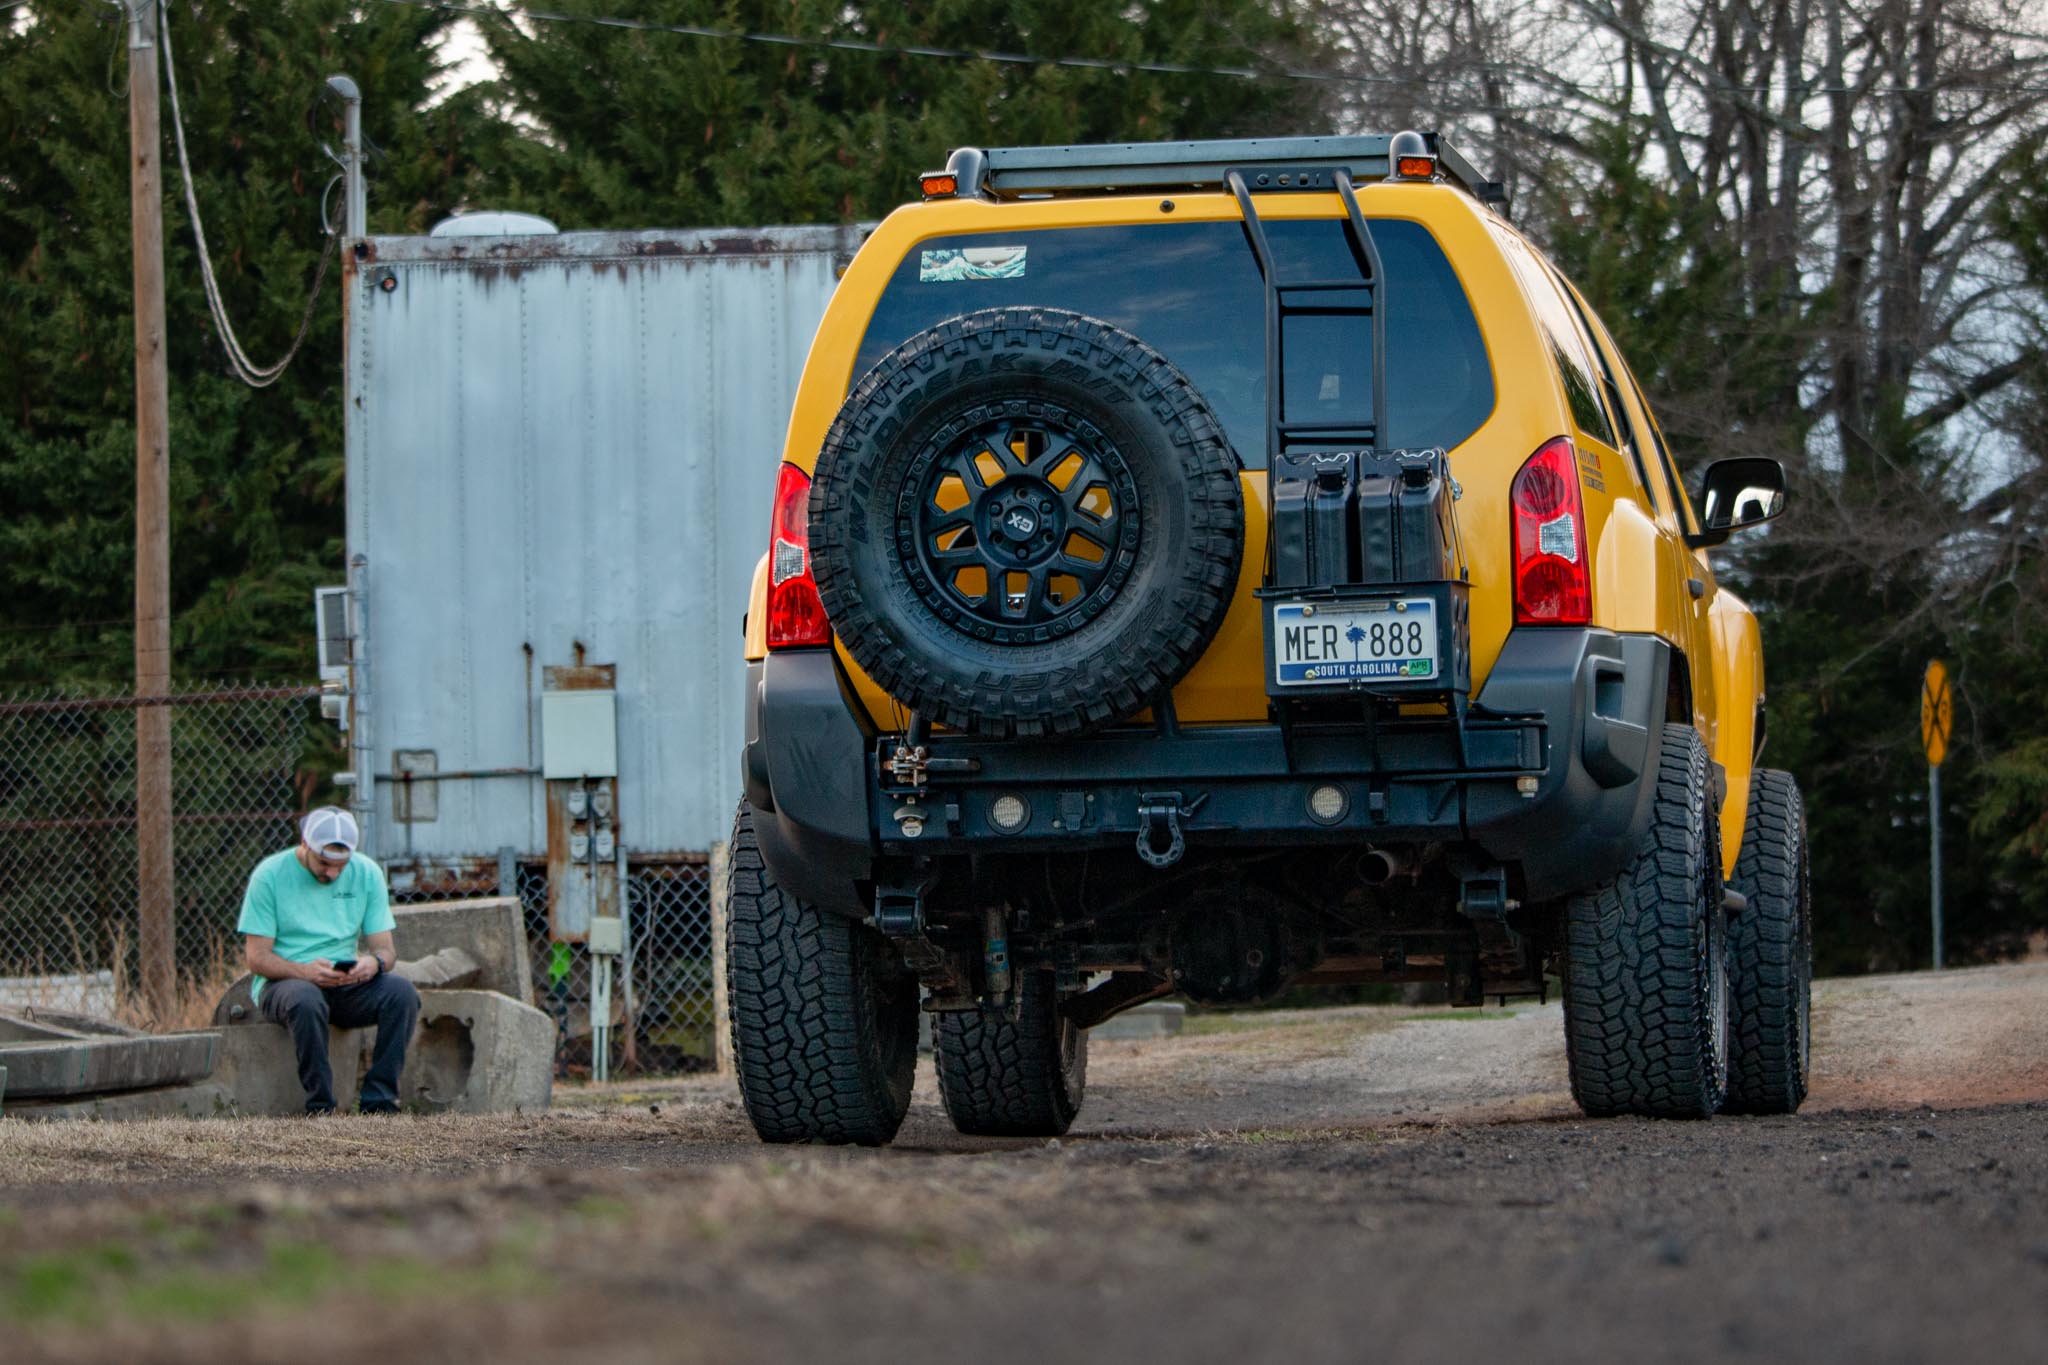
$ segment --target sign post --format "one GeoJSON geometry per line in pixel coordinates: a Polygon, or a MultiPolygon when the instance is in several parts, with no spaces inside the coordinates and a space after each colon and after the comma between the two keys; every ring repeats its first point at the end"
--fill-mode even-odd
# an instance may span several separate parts
{"type": "Polygon", "coordinates": [[[1947,670],[1940,659],[1930,660],[1924,675],[1921,697],[1921,732],[1929,769],[1929,801],[1931,864],[1931,898],[1933,965],[1939,971],[1944,965],[1944,930],[1942,892],[1940,766],[1945,759],[1952,727],[1952,696],[1947,670]]]}

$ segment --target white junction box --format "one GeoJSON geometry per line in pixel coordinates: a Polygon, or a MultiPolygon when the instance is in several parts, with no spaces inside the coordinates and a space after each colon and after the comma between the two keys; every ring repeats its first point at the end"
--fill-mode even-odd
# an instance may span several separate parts
{"type": "Polygon", "coordinates": [[[619,774],[615,692],[607,690],[544,691],[541,698],[542,776],[549,780],[615,777],[619,774]]]}

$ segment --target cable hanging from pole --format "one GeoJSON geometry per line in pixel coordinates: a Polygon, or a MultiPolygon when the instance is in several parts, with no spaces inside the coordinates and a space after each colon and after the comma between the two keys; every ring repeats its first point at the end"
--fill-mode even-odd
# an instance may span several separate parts
{"type": "Polygon", "coordinates": [[[243,348],[228,317],[210,255],[197,200],[186,144],[170,32],[168,4],[158,0],[160,41],[173,114],[174,139],[178,153],[184,196],[197,247],[204,289],[212,318],[237,377],[252,388],[268,387],[280,378],[295,357],[309,333],[314,311],[335,249],[336,233],[326,221],[323,196],[322,224],[327,239],[297,332],[284,356],[271,366],[258,366],[243,348]]]}

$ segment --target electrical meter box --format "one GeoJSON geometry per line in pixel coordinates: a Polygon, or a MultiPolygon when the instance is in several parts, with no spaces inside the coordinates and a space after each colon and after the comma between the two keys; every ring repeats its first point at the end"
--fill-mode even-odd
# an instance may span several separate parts
{"type": "Polygon", "coordinates": [[[618,776],[616,693],[608,690],[544,691],[541,701],[542,777],[551,781],[618,776]]]}

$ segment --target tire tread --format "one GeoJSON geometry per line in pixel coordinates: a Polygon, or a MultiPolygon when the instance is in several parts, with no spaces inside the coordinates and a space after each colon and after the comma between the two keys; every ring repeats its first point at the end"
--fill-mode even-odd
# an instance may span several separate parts
{"type": "Polygon", "coordinates": [[[892,1140],[907,1112],[915,1064],[916,992],[886,989],[876,976],[864,925],[803,903],[775,884],[759,853],[750,805],[743,800],[737,812],[730,852],[727,904],[727,982],[734,1057],[744,1109],[763,1141],[880,1145],[892,1140]]]}
{"type": "Polygon", "coordinates": [[[1660,747],[1651,821],[1629,863],[1606,883],[1570,898],[1566,907],[1565,1006],[1568,1064],[1573,1095],[1588,1116],[1710,1117],[1721,1105],[1726,1060],[1716,1055],[1711,983],[1701,979],[1699,935],[1710,932],[1721,898],[1718,840],[1705,746],[1691,726],[1665,724],[1660,747]]]}
{"type": "Polygon", "coordinates": [[[1128,717],[1150,705],[1198,661],[1230,608],[1243,555],[1244,515],[1239,462],[1217,417],[1188,377],[1144,341],[1099,319],[1057,309],[1014,307],[976,312],[943,321],[888,354],[854,386],[819,451],[810,503],[810,535],[815,579],[831,625],[865,673],[901,703],[948,727],[1004,737],[1026,738],[1080,734],[1128,717]],[[854,567],[855,545],[867,538],[860,509],[882,492],[874,487],[884,449],[901,434],[901,413],[948,364],[1004,355],[1068,364],[1114,380],[1159,429],[1178,460],[1187,538],[1176,562],[1162,566],[1151,608],[1127,615],[1111,629],[1105,618],[1089,622],[1063,639],[1075,645],[1070,662],[997,668],[964,653],[949,657],[892,622],[900,584],[863,582],[854,567]]]}
{"type": "Polygon", "coordinates": [[[1067,1132],[1079,1110],[1085,1084],[1087,1033],[1080,1033],[1076,1060],[1070,1071],[1062,1065],[1059,1015],[1049,972],[1036,972],[1026,986],[1018,1019],[976,1010],[947,1012],[934,1016],[933,1045],[942,1101],[957,1130],[964,1134],[988,1136],[1053,1137],[1067,1132]]]}
{"type": "Polygon", "coordinates": [[[1749,902],[1731,924],[1731,1052],[1727,1112],[1754,1114],[1789,1114],[1797,1111],[1808,1092],[1808,1056],[1803,1040],[1810,1025],[1811,936],[1810,888],[1803,802],[1794,777],[1783,770],[1758,770],[1752,775],[1741,846],[1731,883],[1749,902]]]}

